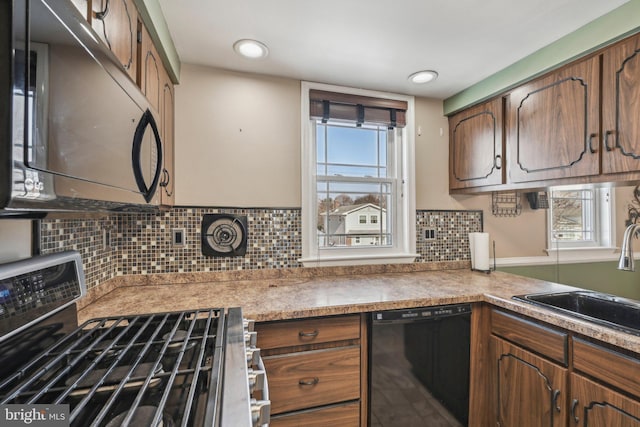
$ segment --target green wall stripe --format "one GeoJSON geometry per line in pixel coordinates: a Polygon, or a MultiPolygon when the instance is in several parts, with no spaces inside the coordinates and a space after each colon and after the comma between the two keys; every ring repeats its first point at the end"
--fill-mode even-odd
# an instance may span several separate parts
{"type": "Polygon", "coordinates": [[[554,42],[472,86],[444,100],[444,112],[446,116],[473,104],[486,99],[510,89],[527,80],[550,70],[640,30],[640,0],[630,0],[629,2],[587,24],[564,37],[554,42]]]}

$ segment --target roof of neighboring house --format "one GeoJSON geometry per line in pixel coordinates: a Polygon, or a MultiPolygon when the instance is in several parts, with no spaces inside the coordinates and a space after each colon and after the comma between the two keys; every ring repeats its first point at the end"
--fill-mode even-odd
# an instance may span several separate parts
{"type": "MultiPolygon", "coordinates": [[[[382,209],[378,206],[372,203],[364,203],[362,204],[341,206],[328,213],[330,216],[344,216],[348,214],[352,213],[365,208],[366,207],[372,207],[378,210],[387,211],[383,207],[382,209]]],[[[320,215],[325,215],[328,214],[324,212],[320,215]]]]}

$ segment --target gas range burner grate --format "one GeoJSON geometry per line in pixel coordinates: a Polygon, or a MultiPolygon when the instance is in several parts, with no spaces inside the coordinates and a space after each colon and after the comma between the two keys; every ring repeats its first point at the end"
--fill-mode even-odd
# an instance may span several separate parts
{"type": "Polygon", "coordinates": [[[220,400],[221,375],[223,351],[224,309],[209,309],[180,312],[103,318],[89,320],[73,332],[63,336],[46,350],[0,379],[0,404],[69,404],[71,426],[106,426],[123,419],[134,423],[143,416],[153,426],[168,426],[214,425],[220,400]]]}

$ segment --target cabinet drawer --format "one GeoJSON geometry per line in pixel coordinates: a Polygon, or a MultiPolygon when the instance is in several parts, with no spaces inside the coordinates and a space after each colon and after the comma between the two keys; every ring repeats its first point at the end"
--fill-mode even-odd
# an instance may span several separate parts
{"type": "Polygon", "coordinates": [[[360,315],[350,315],[348,316],[342,316],[323,318],[319,318],[256,324],[255,328],[258,333],[258,346],[262,349],[269,349],[322,343],[360,338],[360,315]]]}
{"type": "Polygon", "coordinates": [[[578,338],[573,338],[573,364],[575,369],[585,373],[634,395],[640,397],[640,378],[637,374],[640,370],[640,360],[628,356],[623,354],[586,341],[578,338]]]}
{"type": "Polygon", "coordinates": [[[268,377],[271,406],[271,413],[275,414],[323,405],[359,399],[360,395],[360,348],[355,346],[334,349],[320,350],[265,357],[264,362],[268,377]]]}
{"type": "Polygon", "coordinates": [[[352,427],[358,427],[360,422],[360,406],[358,402],[351,403],[298,412],[281,416],[275,416],[270,419],[270,427],[297,427],[301,426],[310,427],[324,427],[329,426],[352,427]]]}
{"type": "Polygon", "coordinates": [[[491,332],[494,334],[528,349],[545,356],[566,366],[568,362],[567,350],[568,340],[568,334],[545,327],[533,322],[495,310],[493,310],[491,320],[491,332]]]}

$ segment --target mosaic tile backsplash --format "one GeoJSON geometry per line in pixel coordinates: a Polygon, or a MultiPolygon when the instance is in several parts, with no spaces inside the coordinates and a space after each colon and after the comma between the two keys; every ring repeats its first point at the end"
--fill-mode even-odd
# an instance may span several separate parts
{"type": "MultiPolygon", "coordinates": [[[[87,285],[90,289],[115,276],[154,273],[200,272],[301,267],[297,260],[302,256],[301,209],[237,208],[196,208],[178,207],[169,211],[155,214],[146,213],[134,214],[115,214],[96,219],[43,219],[41,225],[41,253],[48,253],[71,249],[79,251],[83,259],[87,285]],[[200,241],[200,227],[202,216],[209,213],[222,213],[248,216],[248,247],[245,257],[210,258],[202,255],[200,241]],[[172,230],[185,230],[185,243],[181,246],[172,245],[172,230]]],[[[416,262],[433,262],[469,260],[468,232],[482,231],[482,211],[444,211],[418,210],[417,215],[417,252],[422,256],[416,262]],[[431,229],[434,238],[428,240],[425,236],[425,229],[431,229]]]]}

